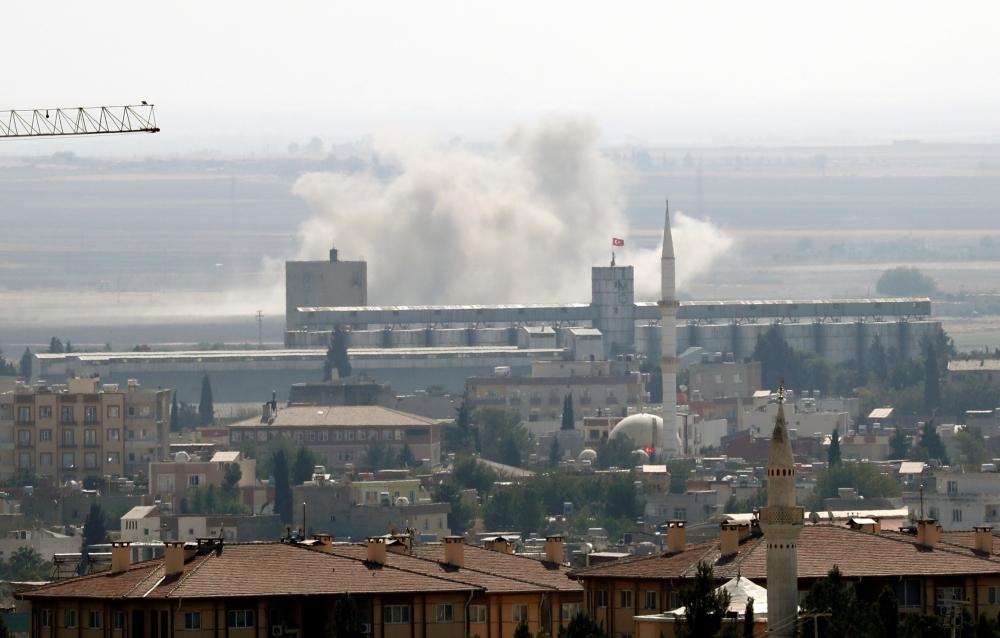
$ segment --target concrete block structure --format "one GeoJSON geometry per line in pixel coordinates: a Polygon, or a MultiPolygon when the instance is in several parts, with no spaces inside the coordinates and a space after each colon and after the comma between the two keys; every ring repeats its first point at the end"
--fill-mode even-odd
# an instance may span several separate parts
{"type": "Polygon", "coordinates": [[[339,261],[337,249],[331,249],[329,261],[289,261],[285,263],[286,281],[286,316],[290,314],[290,310],[298,307],[319,305],[335,307],[340,306],[367,306],[367,263],[363,261],[339,261]]]}
{"type": "Polygon", "coordinates": [[[733,397],[749,397],[761,389],[762,375],[760,362],[744,360],[736,361],[731,352],[725,356],[718,352],[716,357],[710,359],[708,353],[704,353],[701,362],[689,365],[689,395],[693,401],[733,397]]]}

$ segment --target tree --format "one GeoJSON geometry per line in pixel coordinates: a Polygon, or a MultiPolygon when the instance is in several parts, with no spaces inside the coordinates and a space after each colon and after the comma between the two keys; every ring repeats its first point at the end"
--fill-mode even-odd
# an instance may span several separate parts
{"type": "Polygon", "coordinates": [[[49,348],[48,352],[52,354],[64,353],[63,345],[60,339],[53,336],[50,341],[49,348]]]}
{"type": "Polygon", "coordinates": [[[715,636],[720,630],[730,603],[730,594],[722,588],[716,589],[713,569],[710,563],[701,560],[697,565],[694,581],[691,587],[681,589],[680,600],[685,609],[685,615],[681,633],[686,637],[697,638],[715,636]]]}
{"type": "Polygon", "coordinates": [[[837,497],[839,488],[855,488],[859,495],[866,498],[885,497],[895,497],[901,494],[901,487],[891,476],[880,473],[873,464],[854,462],[843,462],[816,473],[816,485],[813,492],[803,504],[810,511],[822,510],[824,499],[837,497]]]}
{"type": "Polygon", "coordinates": [[[872,383],[878,386],[883,386],[887,383],[889,375],[888,362],[886,351],[882,345],[880,337],[876,335],[869,350],[868,363],[868,369],[872,383]]]}
{"type": "Polygon", "coordinates": [[[893,437],[890,439],[891,459],[905,459],[909,449],[909,444],[906,436],[901,427],[897,427],[893,437]]]}
{"type": "Polygon", "coordinates": [[[452,452],[458,454],[472,454],[479,451],[478,436],[478,430],[472,427],[471,418],[471,411],[468,405],[468,398],[466,394],[457,410],[455,425],[448,424],[441,426],[442,452],[452,452]]]}
{"type": "Polygon", "coordinates": [[[924,424],[921,434],[919,447],[926,451],[927,459],[939,459],[942,464],[948,464],[948,459],[946,449],[942,440],[931,420],[924,424]]]}
{"type": "Polygon", "coordinates": [[[563,408],[561,430],[575,430],[575,419],[572,398],[572,393],[570,393],[566,395],[565,394],[563,408]]]}
{"type": "Polygon", "coordinates": [[[882,627],[882,638],[898,638],[899,630],[899,604],[897,596],[891,588],[885,587],[877,600],[877,610],[879,621],[882,627]]]}
{"type": "Polygon", "coordinates": [[[177,391],[175,390],[173,397],[171,408],[170,417],[169,428],[171,432],[180,432],[180,427],[179,420],[180,416],[177,398],[177,391]]]}
{"type": "Polygon", "coordinates": [[[859,600],[854,587],[845,582],[838,566],[835,565],[826,578],[816,581],[802,603],[802,611],[806,613],[830,613],[830,616],[808,619],[803,627],[803,635],[817,634],[824,637],[843,636],[873,636],[880,626],[874,606],[859,600]]]}
{"type": "Polygon", "coordinates": [[[82,540],[82,544],[85,548],[92,545],[101,544],[107,542],[108,534],[104,513],[100,505],[96,502],[91,504],[87,517],[85,519],[82,540]]]}
{"type": "Polygon", "coordinates": [[[32,354],[29,348],[26,347],[25,351],[20,360],[19,368],[21,376],[27,380],[31,378],[33,361],[32,354]]]}
{"type": "Polygon", "coordinates": [[[274,456],[275,497],[274,510],[280,517],[284,524],[291,524],[293,519],[293,496],[289,476],[289,469],[284,450],[279,450],[274,456]]]}
{"type": "Polygon", "coordinates": [[[601,469],[606,469],[613,467],[625,468],[632,466],[631,455],[635,448],[635,441],[626,435],[621,435],[613,438],[603,440],[598,444],[596,462],[597,466],[601,469]]]}
{"type": "Polygon", "coordinates": [[[324,381],[330,381],[332,378],[332,372],[335,368],[338,373],[338,378],[344,378],[351,375],[351,366],[349,360],[347,348],[347,332],[338,324],[334,329],[324,363],[324,381]]]}
{"type": "Polygon", "coordinates": [[[66,353],[70,353],[74,352],[74,349],[72,345],[71,341],[67,340],[64,351],[66,353]]]}
{"type": "Polygon", "coordinates": [[[210,381],[207,373],[202,379],[201,395],[198,409],[200,425],[213,425],[215,420],[214,413],[214,407],[212,391],[210,381]]]}
{"type": "Polygon", "coordinates": [[[938,366],[936,354],[933,345],[929,345],[926,352],[924,368],[925,372],[924,385],[924,407],[925,413],[933,415],[935,410],[939,410],[941,406],[940,372],[938,366]]]}
{"type": "Polygon", "coordinates": [[[515,630],[514,634],[514,638],[533,638],[529,628],[526,620],[523,618],[515,630]]]}
{"type": "Polygon", "coordinates": [[[347,593],[337,600],[334,606],[332,617],[332,623],[327,632],[329,638],[363,638],[363,618],[355,599],[347,593]]]}
{"type": "Polygon", "coordinates": [[[12,638],[12,634],[10,632],[5,620],[4,621],[3,615],[0,615],[0,638],[12,638]]]}
{"type": "Polygon", "coordinates": [[[5,566],[3,579],[13,581],[36,581],[47,580],[51,574],[52,564],[44,560],[42,556],[29,545],[22,545],[12,552],[5,566]]]}
{"type": "Polygon", "coordinates": [[[407,441],[400,450],[398,457],[398,461],[400,465],[407,468],[411,468],[416,466],[416,459],[407,441]]]}
{"type": "Polygon", "coordinates": [[[230,489],[236,488],[242,479],[242,469],[238,463],[231,463],[226,465],[224,471],[224,485],[230,489]]]}
{"type": "Polygon", "coordinates": [[[474,508],[462,502],[461,489],[455,484],[443,483],[436,487],[433,494],[433,501],[441,503],[449,503],[451,511],[448,515],[448,526],[454,534],[462,534],[473,525],[475,512],[474,508]]]}
{"type": "Polygon", "coordinates": [[[560,448],[558,437],[553,434],[552,437],[552,442],[549,451],[549,465],[552,467],[556,467],[561,459],[562,452],[560,448]]]}
{"type": "Polygon", "coordinates": [[[479,462],[472,456],[461,456],[456,459],[453,472],[454,481],[461,487],[466,488],[476,489],[480,496],[485,496],[490,492],[498,478],[496,471],[488,465],[479,462]]]}
{"type": "Polygon", "coordinates": [[[828,451],[828,460],[831,467],[840,463],[841,461],[840,440],[838,431],[835,427],[832,434],[830,447],[828,451]]]}
{"type": "Polygon", "coordinates": [[[376,438],[371,440],[366,449],[362,463],[362,467],[367,471],[374,472],[384,469],[392,469],[398,467],[398,454],[389,446],[380,439],[376,438]]]}
{"type": "Polygon", "coordinates": [[[490,460],[519,467],[521,460],[525,459],[534,447],[533,437],[522,423],[518,413],[498,408],[480,408],[476,413],[476,421],[480,436],[483,457],[490,460]]]}
{"type": "Polygon", "coordinates": [[[508,433],[503,438],[499,450],[499,455],[496,460],[501,463],[513,467],[520,467],[523,461],[522,453],[517,444],[516,438],[513,433],[508,433]]]}
{"type": "Polygon", "coordinates": [[[433,397],[443,397],[449,394],[447,387],[441,384],[430,384],[425,390],[428,396],[433,397]]]}
{"type": "Polygon", "coordinates": [[[937,292],[937,287],[934,279],[923,274],[919,269],[914,267],[902,266],[885,270],[876,282],[876,292],[881,295],[896,297],[926,296],[937,292]]]}
{"type": "Polygon", "coordinates": [[[316,460],[314,454],[303,445],[299,447],[296,453],[292,473],[292,485],[300,485],[312,479],[314,469],[316,464],[316,460]]]}
{"type": "Polygon", "coordinates": [[[558,633],[558,638],[606,638],[607,633],[603,628],[603,624],[599,623],[590,616],[582,612],[571,618],[568,624],[560,627],[558,633]]]}
{"type": "Polygon", "coordinates": [[[743,636],[745,638],[754,638],[754,601],[753,597],[748,597],[745,609],[745,614],[743,636]]]}

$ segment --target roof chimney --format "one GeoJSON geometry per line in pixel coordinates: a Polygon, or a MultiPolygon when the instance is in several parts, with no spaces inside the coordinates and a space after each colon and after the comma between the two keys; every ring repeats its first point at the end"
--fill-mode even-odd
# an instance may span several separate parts
{"type": "Polygon", "coordinates": [[[514,551],[514,544],[502,536],[496,536],[498,537],[484,539],[484,549],[491,551],[496,551],[507,554],[512,554],[514,551]]]}
{"type": "Polygon", "coordinates": [[[993,547],[993,543],[992,526],[974,526],[975,536],[975,550],[990,553],[992,553],[993,547]]]}
{"type": "Polygon", "coordinates": [[[329,252],[329,257],[331,262],[335,262],[338,261],[338,253],[337,249],[333,248],[331,248],[329,252]]]}
{"type": "Polygon", "coordinates": [[[686,522],[679,520],[667,521],[667,549],[668,553],[676,553],[684,551],[686,544],[686,522]]]}
{"type": "Polygon", "coordinates": [[[941,528],[935,519],[921,519],[917,521],[917,543],[924,546],[932,548],[935,546],[940,537],[941,528]]]}
{"type": "Polygon", "coordinates": [[[729,523],[723,523],[720,527],[720,550],[723,557],[734,555],[738,553],[740,541],[740,525],[729,523]]]}
{"type": "Polygon", "coordinates": [[[185,562],[185,543],[181,541],[169,541],[165,543],[165,561],[164,565],[165,573],[165,577],[171,577],[183,573],[185,562]]]}
{"type": "Polygon", "coordinates": [[[564,557],[564,537],[561,535],[546,536],[545,544],[546,562],[562,564],[564,557]]]}
{"type": "Polygon", "coordinates": [[[444,546],[444,550],[445,554],[444,559],[446,564],[459,568],[464,567],[464,537],[460,536],[447,536],[443,538],[444,546]]]}
{"type": "Polygon", "coordinates": [[[126,571],[130,565],[130,542],[115,541],[111,543],[112,547],[112,564],[111,569],[112,573],[120,573],[126,571]]]}
{"type": "Polygon", "coordinates": [[[394,553],[410,555],[412,550],[412,535],[408,534],[395,534],[387,545],[387,550],[394,553]]]}
{"type": "Polygon", "coordinates": [[[386,559],[386,539],[383,537],[369,537],[367,540],[367,561],[379,564],[384,564],[386,559]]]}
{"type": "Polygon", "coordinates": [[[313,540],[317,541],[313,547],[325,553],[332,553],[333,549],[334,536],[330,534],[313,534],[313,540]]]}

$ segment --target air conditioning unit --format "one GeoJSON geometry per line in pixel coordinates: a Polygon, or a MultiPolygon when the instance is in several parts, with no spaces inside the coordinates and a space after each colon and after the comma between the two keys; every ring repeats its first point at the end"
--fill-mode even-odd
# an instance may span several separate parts
{"type": "Polygon", "coordinates": [[[271,635],[275,637],[281,636],[282,634],[282,630],[281,626],[276,625],[272,627],[271,631],[271,635]]]}
{"type": "Polygon", "coordinates": [[[372,633],[372,627],[371,623],[362,623],[361,626],[361,633],[366,635],[372,633]]]}

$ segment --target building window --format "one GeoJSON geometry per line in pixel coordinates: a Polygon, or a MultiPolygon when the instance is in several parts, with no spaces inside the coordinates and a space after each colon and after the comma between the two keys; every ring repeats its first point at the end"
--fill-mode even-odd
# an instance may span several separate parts
{"type": "Polygon", "coordinates": [[[31,410],[30,406],[22,406],[18,408],[18,422],[23,423],[27,423],[31,422],[31,410]]]}
{"type": "Polygon", "coordinates": [[[120,432],[118,428],[107,429],[107,441],[116,441],[120,440],[120,432]]]}
{"type": "Polygon", "coordinates": [[[97,422],[97,406],[84,406],[84,421],[87,423],[93,423],[97,422]]]}
{"type": "Polygon", "coordinates": [[[119,452],[109,452],[107,456],[107,463],[112,464],[120,464],[120,456],[119,452]]]}
{"type": "Polygon", "coordinates": [[[97,460],[97,452],[86,452],[85,455],[85,469],[95,469],[98,467],[97,460]]]}
{"type": "Polygon", "coordinates": [[[950,606],[955,600],[960,602],[964,600],[962,587],[945,587],[943,588],[937,588],[936,592],[937,602],[939,606],[950,606]]]}
{"type": "Polygon", "coordinates": [[[75,441],[75,436],[74,431],[69,429],[62,430],[62,445],[74,445],[75,441]]]}
{"type": "Polygon", "coordinates": [[[92,446],[97,445],[97,431],[94,429],[87,429],[83,431],[85,436],[84,441],[85,446],[92,446]]]}
{"type": "Polygon", "coordinates": [[[528,605],[524,604],[514,604],[512,607],[512,621],[519,624],[520,622],[529,623],[528,605]]]}
{"type": "Polygon", "coordinates": [[[39,465],[52,465],[52,453],[41,453],[39,456],[39,465]]]}
{"type": "Polygon", "coordinates": [[[657,600],[658,596],[656,591],[652,590],[647,590],[645,597],[645,605],[646,609],[658,609],[657,600]]]}
{"type": "Polygon", "coordinates": [[[31,453],[20,453],[19,458],[18,467],[22,469],[30,469],[31,465],[31,453]]]}
{"type": "Polygon", "coordinates": [[[70,453],[63,453],[62,458],[62,469],[66,470],[69,469],[74,469],[75,461],[75,457],[74,453],[68,452],[70,453]]]}
{"type": "Polygon", "coordinates": [[[51,610],[47,609],[43,609],[41,618],[42,626],[48,628],[52,626],[51,618],[52,618],[51,614],[51,610]]]}
{"type": "Polygon", "coordinates": [[[64,423],[74,423],[74,408],[71,406],[63,406],[61,412],[61,421],[64,423]]]}
{"type": "Polygon", "coordinates": [[[469,607],[469,623],[486,623],[486,605],[473,605],[469,607]]]}
{"type": "Polygon", "coordinates": [[[930,507],[929,510],[929,517],[935,520],[940,520],[939,511],[937,507],[930,507]]]}
{"type": "Polygon", "coordinates": [[[335,440],[340,441],[344,439],[344,431],[342,430],[336,430],[335,433],[335,440]]]}
{"type": "Polygon", "coordinates": [[[676,520],[687,520],[686,508],[675,507],[674,509],[673,518],[676,520]]]}
{"type": "Polygon", "coordinates": [[[620,593],[620,606],[625,609],[632,608],[632,590],[622,590],[620,593]]]}
{"type": "Polygon", "coordinates": [[[52,437],[52,429],[43,429],[39,431],[39,441],[51,441],[52,437]]]}
{"type": "Polygon", "coordinates": [[[453,604],[436,604],[436,622],[441,623],[448,623],[453,622],[453,604]]]}
{"type": "Polygon", "coordinates": [[[952,512],[952,522],[962,522],[962,510],[958,509],[954,509],[952,512]]]}
{"type": "Polygon", "coordinates": [[[382,431],[384,441],[385,440],[392,440],[393,436],[393,434],[392,430],[387,429],[382,431]]]}
{"type": "Polygon", "coordinates": [[[124,628],[124,613],[120,611],[114,611],[113,614],[113,629],[116,631],[122,631],[124,628]]]}
{"type": "Polygon", "coordinates": [[[322,441],[328,441],[328,434],[329,434],[327,430],[321,430],[319,433],[319,440],[322,441]]]}
{"type": "Polygon", "coordinates": [[[130,417],[134,417],[136,413],[136,410],[134,406],[129,406],[127,409],[127,415],[130,417]]]}
{"type": "Polygon", "coordinates": [[[201,629],[201,612],[185,612],[184,619],[184,630],[197,630],[201,629]]]}
{"type": "Polygon", "coordinates": [[[77,624],[76,610],[66,610],[64,613],[64,618],[65,622],[64,624],[65,628],[76,628],[77,624]]]}
{"type": "Polygon", "coordinates": [[[312,442],[316,441],[316,435],[315,431],[310,431],[308,432],[307,441],[312,442]]]}
{"type": "Polygon", "coordinates": [[[21,446],[31,446],[31,430],[18,430],[18,444],[21,446]]]}
{"type": "Polygon", "coordinates": [[[38,419],[52,419],[52,410],[51,406],[43,406],[38,408],[38,419]]]}
{"type": "Polygon", "coordinates": [[[200,475],[188,475],[188,488],[195,488],[199,487],[200,483],[200,475]]]}
{"type": "Polygon", "coordinates": [[[404,430],[400,429],[396,429],[398,430],[395,430],[395,440],[399,441],[404,439],[404,430]]]}
{"type": "Polygon", "coordinates": [[[680,592],[676,591],[672,591],[674,592],[670,592],[670,609],[676,609],[680,607],[680,592]]]}
{"type": "Polygon", "coordinates": [[[583,613],[583,603],[564,603],[562,606],[562,620],[565,624],[571,621],[579,615],[583,613]]]}
{"type": "Polygon", "coordinates": [[[366,431],[360,429],[357,433],[358,440],[361,441],[366,440],[366,431]]]}
{"type": "Polygon", "coordinates": [[[250,628],[254,627],[254,610],[233,610],[228,612],[228,628],[250,628]]]}
{"type": "Polygon", "coordinates": [[[603,608],[607,607],[607,590],[598,590],[596,593],[596,607],[603,608]]]}
{"type": "Polygon", "coordinates": [[[947,493],[958,493],[958,481],[947,481],[947,493]]]}
{"type": "Polygon", "coordinates": [[[101,626],[101,612],[96,610],[89,610],[89,627],[92,629],[99,629],[101,626]]]}
{"type": "Polygon", "coordinates": [[[303,441],[303,432],[301,431],[296,431],[294,435],[295,440],[300,443],[303,441]]]}
{"type": "Polygon", "coordinates": [[[232,431],[231,436],[231,441],[234,442],[240,442],[241,438],[241,432],[237,431],[232,431]]]}
{"type": "Polygon", "coordinates": [[[408,605],[391,605],[383,607],[384,624],[405,624],[409,623],[410,609],[408,605]]]}
{"type": "Polygon", "coordinates": [[[108,418],[120,418],[120,412],[121,406],[117,405],[108,405],[106,413],[108,418]]]}

